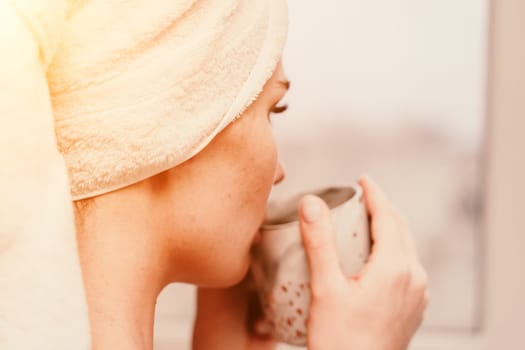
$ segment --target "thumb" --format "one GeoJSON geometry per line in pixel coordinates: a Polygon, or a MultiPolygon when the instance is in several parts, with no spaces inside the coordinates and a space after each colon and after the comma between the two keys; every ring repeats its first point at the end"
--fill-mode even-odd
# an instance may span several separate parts
{"type": "Polygon", "coordinates": [[[313,195],[307,195],[301,201],[299,206],[300,218],[300,225],[303,242],[309,263],[312,293],[319,288],[325,289],[328,286],[341,281],[344,279],[340,266],[336,248],[335,233],[329,209],[323,200],[313,195]]]}

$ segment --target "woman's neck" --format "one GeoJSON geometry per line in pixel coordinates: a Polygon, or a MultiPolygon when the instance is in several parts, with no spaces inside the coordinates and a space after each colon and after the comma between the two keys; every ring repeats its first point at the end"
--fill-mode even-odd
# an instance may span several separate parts
{"type": "Polygon", "coordinates": [[[158,236],[148,231],[156,226],[149,222],[146,208],[129,205],[137,201],[124,201],[117,196],[117,200],[97,199],[95,208],[90,208],[89,213],[82,213],[82,226],[78,231],[79,252],[89,311],[93,349],[98,350],[115,349],[148,350],[153,349],[153,327],[156,299],[163,287],[167,284],[166,255],[162,250],[162,242],[158,242],[158,236]]]}

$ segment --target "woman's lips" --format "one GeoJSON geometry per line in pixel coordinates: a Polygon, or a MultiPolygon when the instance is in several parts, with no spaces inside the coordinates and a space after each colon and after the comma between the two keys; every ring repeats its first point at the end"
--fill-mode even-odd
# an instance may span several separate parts
{"type": "MultiPolygon", "coordinates": [[[[261,238],[261,234],[260,229],[258,229],[254,236],[253,243],[256,244],[260,242],[261,238]]],[[[263,225],[264,221],[265,221],[267,216],[267,212],[266,211],[264,217],[261,221],[259,225],[259,227],[263,225]]]]}

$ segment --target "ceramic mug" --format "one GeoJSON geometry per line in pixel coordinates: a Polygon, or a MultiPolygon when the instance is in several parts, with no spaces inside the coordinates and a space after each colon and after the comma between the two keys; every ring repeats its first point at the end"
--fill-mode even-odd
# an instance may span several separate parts
{"type": "MultiPolygon", "coordinates": [[[[273,202],[268,206],[267,217],[259,231],[260,237],[252,249],[251,270],[260,299],[264,314],[270,325],[273,337],[279,341],[294,345],[306,345],[307,323],[310,301],[309,267],[300,232],[297,209],[300,199],[307,193],[302,193],[282,202],[273,202]]],[[[358,185],[344,187],[330,187],[311,192],[325,201],[330,209],[336,233],[336,246],[342,270],[348,277],[357,274],[366,262],[370,252],[370,237],[368,216],[363,198],[362,188],[358,185]]]]}

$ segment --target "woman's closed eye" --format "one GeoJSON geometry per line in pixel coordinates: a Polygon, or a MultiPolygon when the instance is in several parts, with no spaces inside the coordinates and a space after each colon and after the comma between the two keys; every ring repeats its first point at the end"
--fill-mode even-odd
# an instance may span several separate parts
{"type": "Polygon", "coordinates": [[[279,105],[279,103],[275,105],[271,108],[269,113],[268,114],[268,119],[270,123],[272,123],[271,116],[277,114],[281,114],[285,112],[288,108],[288,104],[285,104],[279,105]]]}
{"type": "Polygon", "coordinates": [[[282,100],[282,99],[286,93],[290,88],[290,81],[286,80],[278,80],[277,83],[278,87],[282,90],[281,100],[274,104],[272,108],[270,109],[269,116],[273,114],[280,114],[285,112],[288,108],[288,104],[284,103],[283,105],[282,100]]]}
{"type": "Polygon", "coordinates": [[[274,114],[280,114],[285,112],[288,108],[288,104],[283,104],[285,105],[277,105],[272,108],[271,113],[274,114]]]}

